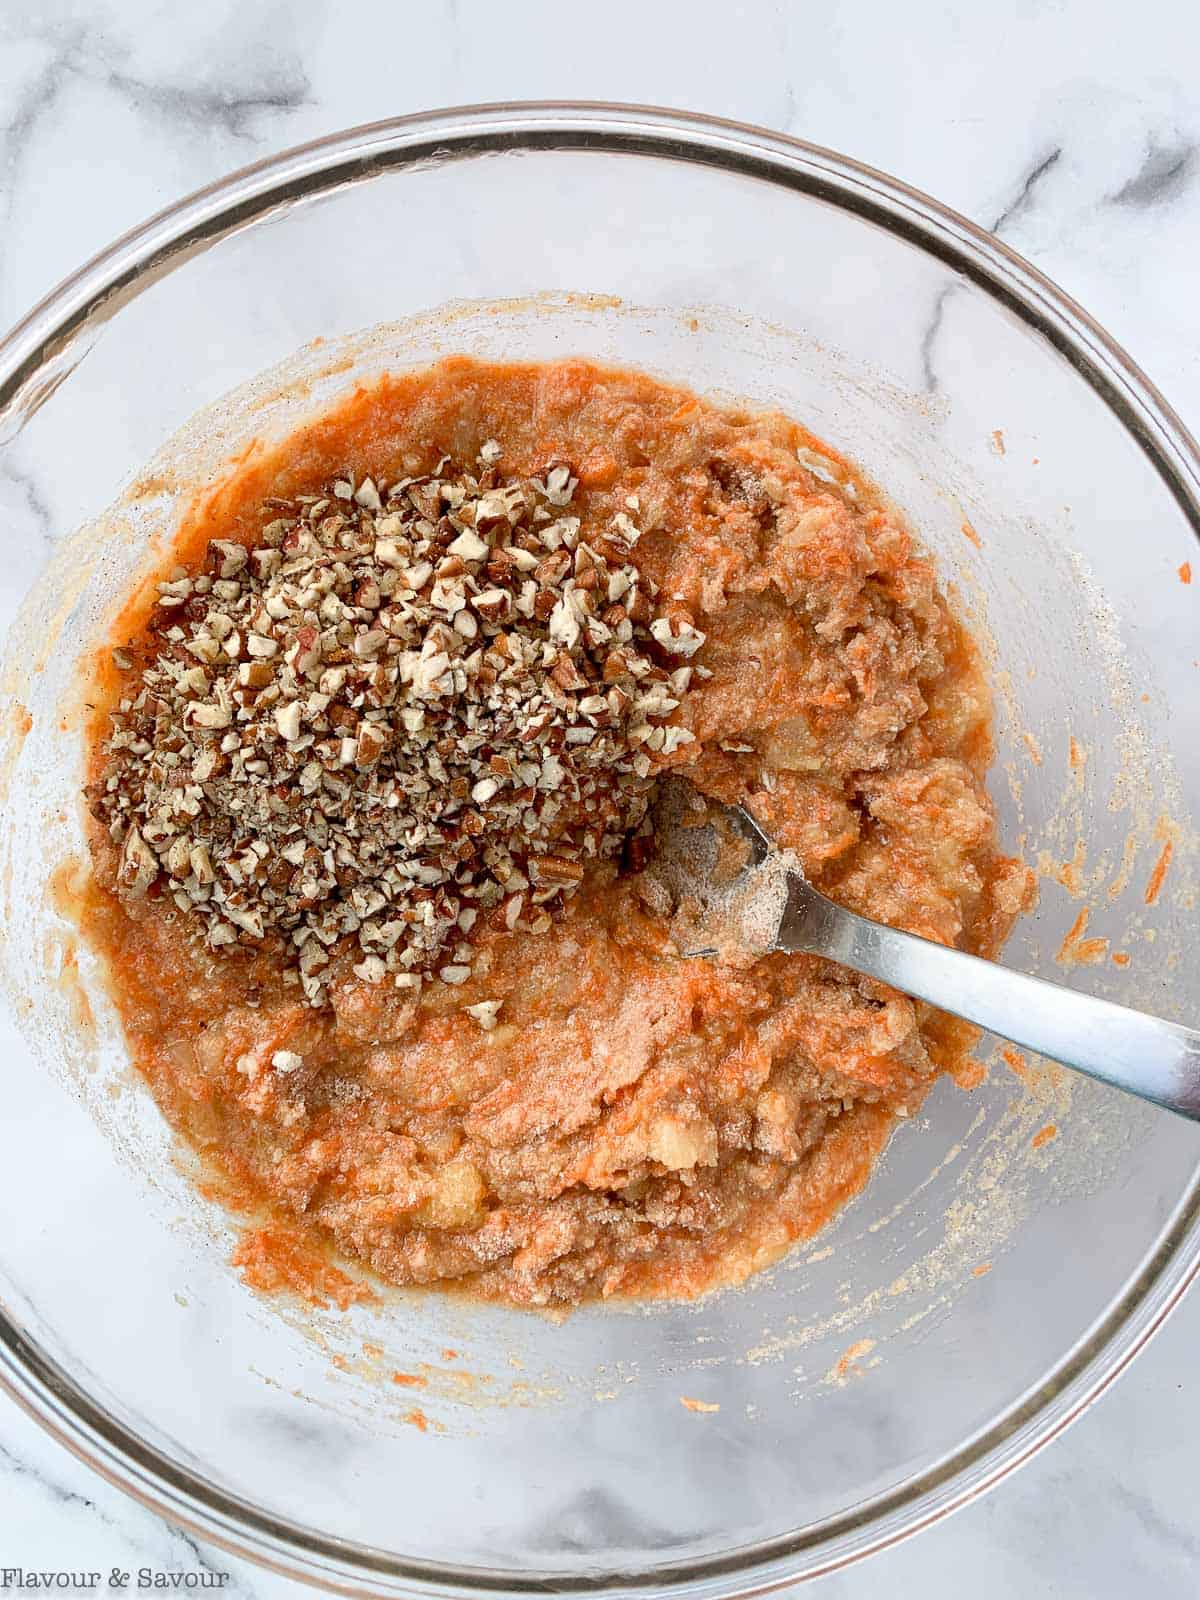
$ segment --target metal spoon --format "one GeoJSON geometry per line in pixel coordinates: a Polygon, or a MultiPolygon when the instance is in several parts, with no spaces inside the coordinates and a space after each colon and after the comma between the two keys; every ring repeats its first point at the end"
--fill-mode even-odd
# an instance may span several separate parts
{"type": "MultiPolygon", "coordinates": [[[[787,871],[782,913],[770,950],[826,957],[980,1026],[1016,1044],[1200,1122],[1200,1031],[1081,993],[867,919],[832,902],[795,870],[787,871]]],[[[739,806],[724,807],[705,801],[711,827],[715,814],[742,836],[749,848],[748,866],[761,866],[775,848],[747,811],[739,806]]],[[[703,879],[724,852],[717,846],[699,851],[688,847],[686,868],[700,904],[705,902],[708,887],[703,879]]],[[[659,831],[659,851],[678,852],[691,826],[674,824],[659,831]]],[[[707,947],[687,953],[714,956],[715,950],[707,947]]]]}

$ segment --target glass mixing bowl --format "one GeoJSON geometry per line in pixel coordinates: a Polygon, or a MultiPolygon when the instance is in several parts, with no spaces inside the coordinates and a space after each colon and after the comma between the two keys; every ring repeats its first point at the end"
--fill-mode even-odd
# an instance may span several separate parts
{"type": "Polygon", "coordinates": [[[359,377],[453,352],[535,359],[578,353],[641,366],[705,392],[785,409],[852,456],[904,506],[984,639],[998,696],[995,790],[1007,839],[1043,871],[1042,899],[1006,949],[1011,964],[1195,1023],[1200,1006],[1191,866],[1200,785],[1194,597],[1176,571],[1199,553],[1196,446],[1152,387],[1077,306],[995,240],[901,184],[825,151],[730,123],[616,107],[515,106],[437,113],[348,132],[248,169],[151,220],[54,291],[0,347],[0,409],[10,576],[30,592],[8,635],[2,829],[5,981],[18,1031],[7,1038],[0,1148],[0,1370],[11,1392],[62,1441],[146,1503],[226,1547],[328,1586],[387,1594],[748,1592],[833,1568],[922,1526],[994,1483],[1059,1431],[1113,1379],[1177,1300],[1200,1260],[1196,1128],[1042,1063],[1000,1060],[973,1094],[943,1081],[916,1122],[899,1130],[868,1190],[817,1240],[745,1286],[689,1305],[586,1308],[562,1323],[431,1295],[395,1295],[344,1313],[274,1306],[244,1289],[229,1263],[234,1224],[196,1190],[148,1095],[131,1080],[109,1005],[61,907],[81,846],[78,660],[195,488],[254,438],[272,438],[359,377]]]}

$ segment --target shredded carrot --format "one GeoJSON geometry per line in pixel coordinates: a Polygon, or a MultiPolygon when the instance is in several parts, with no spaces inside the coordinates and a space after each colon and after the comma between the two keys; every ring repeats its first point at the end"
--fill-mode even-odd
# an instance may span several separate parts
{"type": "Polygon", "coordinates": [[[1158,898],[1173,855],[1174,843],[1169,837],[1164,843],[1159,857],[1147,883],[1144,895],[1144,904],[1153,905],[1158,898]]]}
{"type": "Polygon", "coordinates": [[[1083,906],[1063,940],[1055,959],[1063,965],[1090,964],[1103,959],[1108,954],[1109,940],[1101,937],[1084,938],[1090,915],[1089,907],[1083,906]]]}

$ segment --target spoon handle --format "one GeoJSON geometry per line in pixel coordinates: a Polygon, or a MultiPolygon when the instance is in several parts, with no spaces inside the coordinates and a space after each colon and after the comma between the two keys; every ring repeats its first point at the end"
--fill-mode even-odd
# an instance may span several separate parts
{"type": "Polygon", "coordinates": [[[1028,975],[869,920],[834,904],[799,877],[793,877],[777,941],[778,949],[825,956],[978,1025],[1010,1041],[1195,1120],[1200,1120],[1200,1032],[1028,975]]]}

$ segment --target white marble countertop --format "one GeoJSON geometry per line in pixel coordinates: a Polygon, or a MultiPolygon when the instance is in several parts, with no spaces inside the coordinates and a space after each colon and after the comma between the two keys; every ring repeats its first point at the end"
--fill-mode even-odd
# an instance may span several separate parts
{"type": "MultiPolygon", "coordinates": [[[[142,217],[236,166],[337,128],[408,111],[473,101],[570,97],[659,103],[738,118],[791,132],[888,169],[996,230],[1085,304],[1139,360],[1193,427],[1200,427],[1200,337],[1196,323],[1196,260],[1200,250],[1200,11],[1171,0],[1000,0],[984,9],[916,0],[901,8],[860,0],[818,7],[777,0],[735,0],[717,25],[700,24],[701,7],[616,0],[587,13],[549,0],[433,0],[418,9],[377,0],[217,0],[184,8],[147,0],[2,0],[0,17],[0,324],[9,324],[69,270],[142,217]]],[[[1063,1439],[988,1497],[913,1541],[813,1587],[823,1600],[880,1593],[936,1600],[969,1586],[974,1598],[1192,1596],[1200,1579],[1200,1507],[1195,1496],[1200,1430],[1200,1300],[1193,1296],[1119,1385],[1063,1439]]],[[[198,1546],[103,1483],[7,1403],[0,1400],[0,1567],[217,1569],[231,1574],[226,1595],[282,1596],[302,1587],[198,1546]]],[[[10,616],[20,578],[9,563],[0,572],[0,622],[10,616]]]]}

